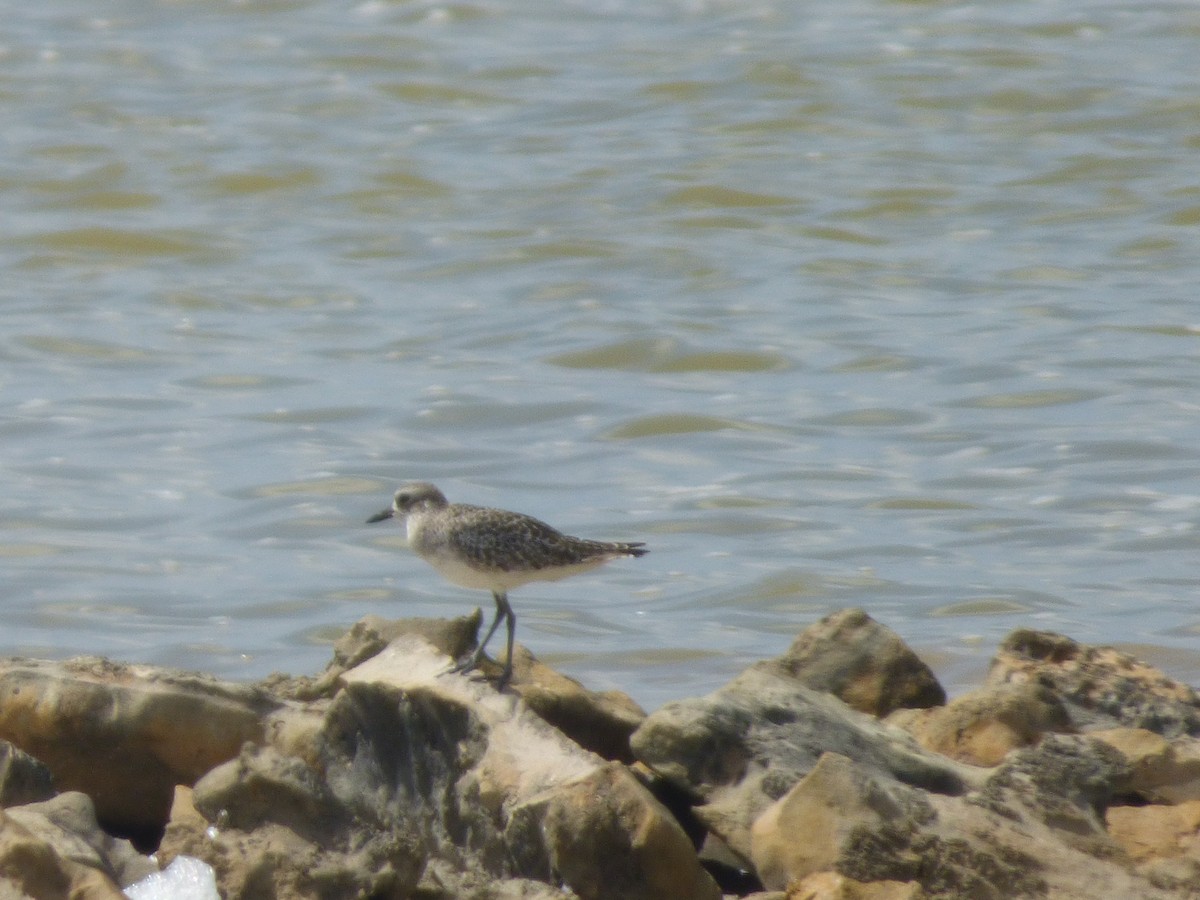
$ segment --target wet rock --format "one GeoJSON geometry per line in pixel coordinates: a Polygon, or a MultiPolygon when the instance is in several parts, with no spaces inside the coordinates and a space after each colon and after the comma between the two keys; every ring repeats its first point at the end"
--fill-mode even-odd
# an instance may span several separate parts
{"type": "Polygon", "coordinates": [[[1122,728],[1104,731],[1090,732],[1090,736],[1105,742],[1119,751],[1131,768],[1131,776],[1127,788],[1129,792],[1149,802],[1171,804],[1200,800],[1200,738],[1181,737],[1170,740],[1144,729],[1122,728]]]}
{"type": "Polygon", "coordinates": [[[218,763],[235,756],[243,742],[261,737],[261,717],[279,703],[255,688],[223,682],[206,676],[140,666],[126,666],[99,659],[86,658],[57,663],[32,660],[0,661],[0,735],[48,766],[59,790],[80,790],[93,799],[100,820],[124,834],[158,833],[167,817],[175,784],[190,784],[218,763]]]}
{"type": "Polygon", "coordinates": [[[0,808],[16,806],[48,799],[55,794],[52,776],[48,768],[38,760],[6,741],[0,741],[0,808]]]}
{"type": "Polygon", "coordinates": [[[1122,726],[1146,729],[1169,738],[1184,735],[1200,736],[1200,694],[1190,686],[1174,680],[1129,654],[1110,647],[1090,647],[1053,633],[1021,629],[1009,635],[1002,644],[989,670],[988,681],[994,683],[1026,683],[1043,685],[1059,696],[1067,706],[1077,729],[1084,730],[1122,726]]]}
{"type": "Polygon", "coordinates": [[[810,689],[789,676],[764,668],[750,667],[728,685],[705,697],[671,703],[650,715],[630,740],[636,756],[656,773],[700,801],[695,814],[745,860],[751,858],[751,823],[813,768],[826,751],[853,758],[864,767],[930,792],[962,794],[978,775],[977,771],[922,749],[911,736],[852,709],[834,697],[810,689]]]}
{"type": "Polygon", "coordinates": [[[758,665],[768,671],[787,676],[814,690],[832,694],[856,710],[880,717],[902,708],[923,708],[941,705],[946,701],[945,692],[930,669],[903,641],[897,634],[859,609],[847,609],[830,615],[805,629],[782,656],[758,665]]]}
{"type": "Polygon", "coordinates": [[[887,721],[909,732],[927,749],[973,765],[993,766],[1001,762],[1011,750],[1036,744],[1045,733],[1072,731],[1068,712],[1055,693],[1038,684],[999,684],[983,688],[957,698],[945,706],[921,710],[901,710],[892,714],[887,721]]]}

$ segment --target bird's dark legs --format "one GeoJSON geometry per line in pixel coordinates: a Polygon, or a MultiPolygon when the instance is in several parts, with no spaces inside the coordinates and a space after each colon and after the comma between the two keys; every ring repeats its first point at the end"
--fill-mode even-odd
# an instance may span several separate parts
{"type": "Polygon", "coordinates": [[[513,662],[513,651],[515,628],[515,616],[507,600],[506,595],[502,595],[497,598],[498,606],[502,603],[507,615],[507,651],[505,667],[497,685],[498,689],[502,690],[511,678],[513,662]]]}
{"type": "Polygon", "coordinates": [[[513,645],[515,630],[515,616],[508,602],[506,594],[502,592],[492,592],[496,605],[496,614],[485,636],[471,656],[463,662],[456,665],[451,671],[461,673],[469,671],[477,667],[484,655],[486,646],[496,631],[501,621],[507,618],[507,658],[504,669],[497,686],[502,689],[511,678],[513,645]]]}

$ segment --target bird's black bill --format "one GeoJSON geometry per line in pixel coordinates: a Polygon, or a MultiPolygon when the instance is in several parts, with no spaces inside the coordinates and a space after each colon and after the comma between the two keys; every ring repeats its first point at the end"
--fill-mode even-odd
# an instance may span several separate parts
{"type": "Polygon", "coordinates": [[[377,513],[366,520],[367,524],[373,524],[393,517],[395,511],[391,508],[388,508],[377,513]]]}

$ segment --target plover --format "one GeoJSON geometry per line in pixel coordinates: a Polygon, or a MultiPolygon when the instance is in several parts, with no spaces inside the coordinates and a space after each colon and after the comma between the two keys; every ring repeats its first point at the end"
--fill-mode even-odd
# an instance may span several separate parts
{"type": "Polygon", "coordinates": [[[507,598],[507,591],[533,581],[552,581],[585,572],[621,556],[640,557],[647,552],[642,543],[592,541],[566,535],[538,519],[515,512],[463,504],[450,504],[438,487],[422,481],[403,485],[394,494],[392,506],[367,519],[368,524],[396,517],[406,526],[409,546],[447,580],[463,587],[491,590],[496,606],[496,616],[474,653],[456,665],[452,671],[467,672],[479,664],[487,644],[503,619],[507,621],[507,659],[498,685],[502,688],[511,677],[515,617],[507,598]]]}

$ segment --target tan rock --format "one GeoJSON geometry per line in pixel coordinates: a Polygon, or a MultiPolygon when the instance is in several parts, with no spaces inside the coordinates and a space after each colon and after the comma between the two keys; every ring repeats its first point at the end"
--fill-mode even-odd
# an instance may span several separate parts
{"type": "Polygon", "coordinates": [[[1200,799],[1200,739],[1192,737],[1180,737],[1170,740],[1145,729],[1121,728],[1088,733],[1092,737],[1104,741],[1121,752],[1130,764],[1132,772],[1128,790],[1153,803],[1180,803],[1200,799]]]}
{"type": "Polygon", "coordinates": [[[280,752],[272,747],[246,743],[238,757],[213,769],[196,783],[189,806],[187,792],[177,792],[172,818],[158,851],[163,863],[182,855],[197,857],[212,866],[222,896],[230,900],[252,900],[261,896],[315,900],[331,897],[403,897],[412,895],[424,865],[425,853],[408,805],[416,800],[396,784],[398,759],[392,758],[383,733],[398,734],[403,716],[398,692],[377,692],[356,686],[311,713],[321,723],[311,731],[315,739],[305,758],[280,752]]]}
{"type": "Polygon", "coordinates": [[[679,826],[627,769],[584,750],[530,711],[514,692],[498,693],[482,679],[447,673],[447,655],[418,636],[404,634],[338,676],[332,697],[281,708],[264,722],[263,742],[246,744],[239,756],[208,773],[196,784],[191,811],[181,790],[159,857],[186,852],[212,865],[227,900],[245,900],[266,895],[297,898],[412,895],[419,883],[446,896],[541,897],[546,883],[561,884],[582,898],[717,898],[720,894],[679,826]],[[487,878],[487,892],[477,894],[480,878],[487,878]]]}
{"type": "MultiPolygon", "coordinates": [[[[1196,712],[1195,696],[1129,657],[1030,631],[1009,639],[988,688],[938,709],[897,711],[886,723],[847,706],[838,696],[879,711],[897,702],[871,651],[890,643],[884,629],[856,610],[820,622],[792,656],[753,666],[719,692],[666,706],[640,724],[631,742],[646,767],[640,774],[582,748],[577,740],[618,755],[641,712],[618,695],[594,695],[519,652],[513,689],[498,694],[484,679],[448,673],[450,652],[474,635],[470,625],[430,625],[432,640],[378,623],[358,627],[321,680],[275,678],[251,689],[173,672],[87,660],[68,664],[0,662],[0,728],[24,729],[42,742],[57,769],[109,791],[104,808],[146,824],[174,798],[159,856],[164,863],[182,852],[211,863],[227,900],[429,896],[494,900],[716,898],[720,894],[693,847],[704,840],[710,870],[749,891],[751,863],[771,892],[765,900],[937,900],[1010,898],[1196,900],[1200,874],[1197,739],[1185,735],[1196,712]],[[944,757],[894,725],[902,720],[940,750],[996,767],[989,770],[944,757]],[[148,805],[114,803],[114,784],[151,797],[148,805]],[[1108,808],[1132,794],[1177,805],[1108,808]],[[198,774],[221,740],[230,756],[198,774]],[[1162,734],[1112,724],[1127,721],[1161,729],[1162,734]],[[1086,735],[1053,732],[1086,725],[1086,735]]],[[[86,797],[70,793],[0,813],[0,895],[115,900],[114,890],[147,862],[100,831],[86,797]]],[[[37,761],[12,753],[7,773],[0,745],[0,791],[11,797],[42,796],[48,783],[37,761]]]]}
{"type": "MultiPolygon", "coordinates": [[[[633,762],[628,738],[647,715],[630,696],[620,691],[590,692],[577,681],[542,664],[524,646],[514,646],[513,676],[510,682],[513,691],[525,701],[529,708],[583,747],[611,760],[633,762]]],[[[417,618],[389,620],[369,615],[357,623],[335,644],[334,657],[324,673],[316,679],[273,678],[263,683],[273,691],[292,698],[310,700],[333,695],[343,674],[385,651],[396,640],[403,644],[414,637],[443,654],[441,673],[475,646],[483,614],[477,608],[473,614],[450,620],[417,618]]],[[[480,670],[497,675],[501,668],[486,657],[480,670]]]]}
{"type": "Polygon", "coordinates": [[[1074,724],[1080,731],[1121,726],[1145,728],[1168,737],[1200,734],[1200,693],[1190,686],[1170,678],[1157,669],[1129,654],[1111,647],[1091,647],[1054,633],[1019,629],[1005,639],[992,662],[988,675],[988,682],[1041,684],[1056,693],[1068,707],[1074,724]]]}
{"type": "MultiPolygon", "coordinates": [[[[191,835],[164,854],[166,863],[181,854],[201,859],[213,868],[220,894],[226,900],[252,900],[263,897],[286,897],[290,900],[323,900],[328,897],[373,896],[362,892],[349,873],[335,863],[316,846],[288,828],[266,822],[252,831],[218,830],[208,835],[191,835]]],[[[399,894],[382,892],[375,896],[406,896],[399,894]]]]}
{"type": "Polygon", "coordinates": [[[1159,805],[1110,807],[1106,815],[1110,833],[1134,860],[1142,862],[1152,859],[1184,856],[1191,858],[1200,876],[1200,799],[1171,806],[1159,805]]]}
{"type": "Polygon", "coordinates": [[[917,883],[889,881],[863,883],[834,872],[819,872],[808,876],[789,886],[785,900],[922,900],[927,896],[917,883]]]}
{"type": "Polygon", "coordinates": [[[126,666],[99,659],[77,659],[61,663],[19,659],[0,662],[0,736],[48,765],[60,790],[80,790],[93,799],[99,819],[128,833],[156,833],[166,820],[175,784],[191,784],[212,767],[236,755],[243,742],[261,738],[261,716],[278,703],[259,690],[205,676],[143,666],[126,666]]]}
{"type": "Polygon", "coordinates": [[[645,711],[628,695],[619,691],[592,692],[577,681],[541,663],[524,647],[515,645],[512,687],[532,711],[584,748],[608,759],[629,763],[634,760],[629,744],[630,736],[646,717],[645,711]]]}
{"type": "Polygon", "coordinates": [[[192,788],[180,785],[175,790],[166,831],[170,832],[172,828],[193,831],[198,833],[207,829],[209,825],[208,821],[195,809],[193,797],[194,793],[192,788]]]}
{"type": "MultiPolygon", "coordinates": [[[[756,820],[752,830],[752,861],[766,888],[787,885],[793,891],[820,872],[831,872],[865,885],[893,882],[886,890],[915,891],[914,884],[931,897],[969,897],[973,900],[1008,900],[1015,897],[1052,897],[1056,900],[1094,900],[1098,897],[1136,897],[1140,900],[1166,900],[1177,895],[1130,871],[1093,812],[1110,749],[1091,757],[1099,743],[1085,739],[1054,736],[1035,748],[1020,751],[995,770],[983,788],[958,797],[923,792],[853,760],[829,754],[800,782],[756,820]]],[[[824,879],[808,886],[835,889],[824,879]]]]}
{"type": "Polygon", "coordinates": [[[743,859],[750,859],[751,825],[775,801],[812,770],[823,753],[852,757],[870,771],[888,774],[933,791],[959,794],[984,777],[980,770],[922,749],[909,734],[853,709],[830,694],[812,690],[791,677],[758,665],[749,667],[727,685],[707,696],[669,703],[650,715],[634,734],[630,742],[640,761],[677,789],[701,800],[694,814],[743,859]]]}
{"type": "Polygon", "coordinates": [[[1111,835],[1137,863],[1139,872],[1155,883],[1165,888],[1173,888],[1178,897],[1191,900],[1200,894],[1200,802],[1194,800],[1171,806],[1153,805],[1141,807],[1113,807],[1106,812],[1111,835]]]}
{"type": "Polygon", "coordinates": [[[159,870],[154,861],[136,851],[128,841],[111,836],[100,828],[92,801],[84,793],[67,792],[46,800],[7,809],[10,821],[17,823],[52,846],[63,858],[79,863],[104,874],[120,886],[127,886],[159,870]]]}
{"type": "Polygon", "coordinates": [[[36,900],[55,900],[68,897],[72,900],[124,900],[124,894],[108,873],[93,865],[72,859],[69,851],[64,853],[62,845],[75,845],[68,834],[51,835],[47,833],[55,829],[47,823],[32,827],[31,821],[20,822],[7,811],[0,810],[0,889],[7,888],[13,892],[4,896],[30,897],[36,900]]]}
{"type": "Polygon", "coordinates": [[[721,892],[710,876],[698,865],[695,850],[680,826],[623,765],[611,762],[583,778],[562,786],[550,801],[542,824],[554,869],[581,898],[621,898],[625,900],[720,900],[721,892]]]}
{"type": "Polygon", "coordinates": [[[876,831],[885,823],[929,818],[931,810],[913,790],[890,790],[888,785],[844,756],[826,752],[812,770],[785,795],[769,807],[754,823],[751,829],[751,860],[764,887],[777,890],[786,889],[789,883],[817,872],[833,869],[841,856],[843,848],[856,830],[876,831]]]}
{"type": "Polygon", "coordinates": [[[811,689],[831,693],[856,710],[879,717],[901,708],[924,708],[945,703],[945,692],[930,669],[903,641],[897,634],[859,609],[846,609],[830,615],[805,629],[782,656],[759,664],[763,668],[795,679],[811,689]]]}
{"type": "MultiPolygon", "coordinates": [[[[474,815],[487,818],[503,835],[503,845],[479,843],[475,849],[496,874],[560,880],[580,897],[704,897],[720,893],[700,864],[694,849],[676,822],[624,766],[606,762],[575,744],[510,694],[496,694],[488,685],[460,676],[445,677],[445,660],[413,639],[398,639],[384,651],[344,675],[349,684],[390,685],[469,709],[474,718],[472,743],[480,748],[472,766],[460,776],[454,792],[474,815]],[[669,886],[680,893],[640,893],[639,880],[665,892],[669,886]],[[619,876],[621,889],[614,892],[606,882],[619,876]],[[583,848],[571,853],[568,847],[589,848],[597,857],[589,860],[583,848]]],[[[481,835],[485,830],[462,821],[457,826],[481,835]]]]}
{"type": "Polygon", "coordinates": [[[926,748],[972,765],[995,766],[1012,750],[1034,744],[1047,732],[1072,731],[1067,710],[1053,692],[1037,684],[1003,684],[989,686],[954,699],[946,706],[920,710],[900,710],[888,717],[888,723],[906,729],[926,748]]]}
{"type": "Polygon", "coordinates": [[[417,617],[392,620],[370,614],[358,621],[335,642],[333,657],[323,673],[315,678],[272,675],[262,683],[271,693],[291,699],[310,700],[333,696],[343,673],[361,664],[382,651],[393,641],[403,636],[413,635],[445,654],[448,660],[458,659],[473,648],[482,619],[482,612],[477,607],[472,614],[451,619],[434,619],[417,617]]]}

